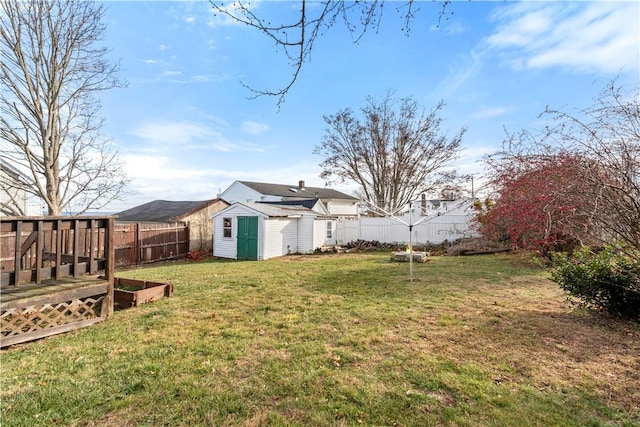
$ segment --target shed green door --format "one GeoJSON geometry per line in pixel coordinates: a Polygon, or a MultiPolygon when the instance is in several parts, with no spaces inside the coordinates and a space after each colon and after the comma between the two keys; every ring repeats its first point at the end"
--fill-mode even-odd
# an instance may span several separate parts
{"type": "Polygon", "coordinates": [[[242,260],[258,260],[258,216],[239,216],[237,219],[237,259],[242,260]]]}

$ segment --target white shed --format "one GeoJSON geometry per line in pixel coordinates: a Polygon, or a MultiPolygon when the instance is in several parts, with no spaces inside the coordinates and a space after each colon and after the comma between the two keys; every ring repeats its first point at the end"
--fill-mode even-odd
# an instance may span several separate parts
{"type": "Polygon", "coordinates": [[[234,203],[212,216],[214,231],[213,255],[217,257],[250,260],[262,260],[294,253],[311,253],[326,242],[314,231],[319,214],[308,208],[297,206],[272,205],[264,203],[234,203]]]}

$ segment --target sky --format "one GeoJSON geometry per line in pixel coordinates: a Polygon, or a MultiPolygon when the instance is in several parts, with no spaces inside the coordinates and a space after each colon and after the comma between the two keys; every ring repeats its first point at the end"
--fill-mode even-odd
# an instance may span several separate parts
{"type": "MultiPolygon", "coordinates": [[[[393,90],[397,97],[411,97],[428,110],[442,100],[447,104],[441,113],[443,131],[452,136],[466,126],[461,157],[453,166],[460,172],[474,175],[476,188],[482,181],[482,157],[499,149],[507,131],[542,129],[544,122],[539,116],[546,106],[571,110],[591,105],[608,80],[615,79],[623,88],[640,85],[640,2],[618,2],[483,2],[452,1],[445,18],[438,22],[439,3],[421,2],[408,36],[402,31],[403,21],[395,10],[402,2],[388,2],[378,31],[369,31],[356,44],[344,26],[337,24],[319,37],[299,77],[279,107],[274,96],[254,99],[242,83],[258,89],[277,89],[288,82],[293,70],[282,51],[260,32],[215,15],[208,1],[108,1],[104,44],[111,49],[111,58],[120,62],[127,86],[101,93],[104,132],[116,145],[132,181],[123,200],[111,203],[102,210],[116,212],[154,200],[206,200],[216,197],[237,179],[294,185],[303,179],[308,186],[326,186],[320,176],[322,157],[313,153],[328,128],[322,117],[346,108],[357,111],[365,105],[367,96],[378,98],[393,90]]],[[[291,22],[299,15],[299,1],[252,1],[253,12],[274,22],[291,22]]],[[[353,182],[331,186],[350,194],[358,188],[353,182]]]]}

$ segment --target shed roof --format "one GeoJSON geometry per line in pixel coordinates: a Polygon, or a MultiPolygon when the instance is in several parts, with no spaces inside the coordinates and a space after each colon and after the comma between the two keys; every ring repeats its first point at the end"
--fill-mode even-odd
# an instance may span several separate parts
{"type": "Polygon", "coordinates": [[[237,181],[248,187],[264,195],[269,195],[290,198],[295,197],[303,199],[311,198],[330,199],[340,199],[356,201],[359,200],[357,198],[333,189],[318,187],[307,187],[309,186],[300,187],[297,185],[291,185],[264,183],[245,181],[237,181]]]}
{"type": "Polygon", "coordinates": [[[310,199],[291,200],[273,201],[262,201],[256,202],[263,204],[279,205],[286,206],[301,206],[309,209],[313,209],[313,208],[319,200],[318,198],[314,198],[310,199]]]}
{"type": "Polygon", "coordinates": [[[197,211],[205,208],[218,201],[223,201],[220,199],[212,199],[201,201],[177,201],[155,200],[118,213],[118,221],[136,221],[159,222],[179,221],[184,218],[197,211]]]}

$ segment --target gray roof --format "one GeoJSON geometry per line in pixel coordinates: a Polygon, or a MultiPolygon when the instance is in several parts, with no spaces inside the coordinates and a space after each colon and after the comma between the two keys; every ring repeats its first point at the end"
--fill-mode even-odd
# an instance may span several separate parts
{"type": "Polygon", "coordinates": [[[271,217],[287,217],[293,215],[313,215],[317,217],[318,213],[307,208],[298,206],[275,206],[270,204],[264,203],[238,203],[240,204],[271,217]]]}
{"type": "Polygon", "coordinates": [[[259,203],[276,205],[291,206],[301,206],[309,209],[313,209],[313,208],[319,200],[317,197],[312,199],[289,200],[277,201],[266,201],[256,202],[259,203]]]}
{"type": "Polygon", "coordinates": [[[331,199],[340,199],[356,201],[359,200],[356,197],[350,196],[339,191],[327,188],[317,187],[307,187],[301,188],[297,185],[290,185],[263,183],[244,181],[239,181],[239,182],[252,189],[264,195],[269,195],[281,197],[306,199],[308,198],[331,199]]]}
{"type": "Polygon", "coordinates": [[[212,199],[203,201],[175,201],[155,200],[118,213],[118,221],[141,222],[164,222],[177,221],[192,213],[208,206],[219,199],[212,199]]]}

